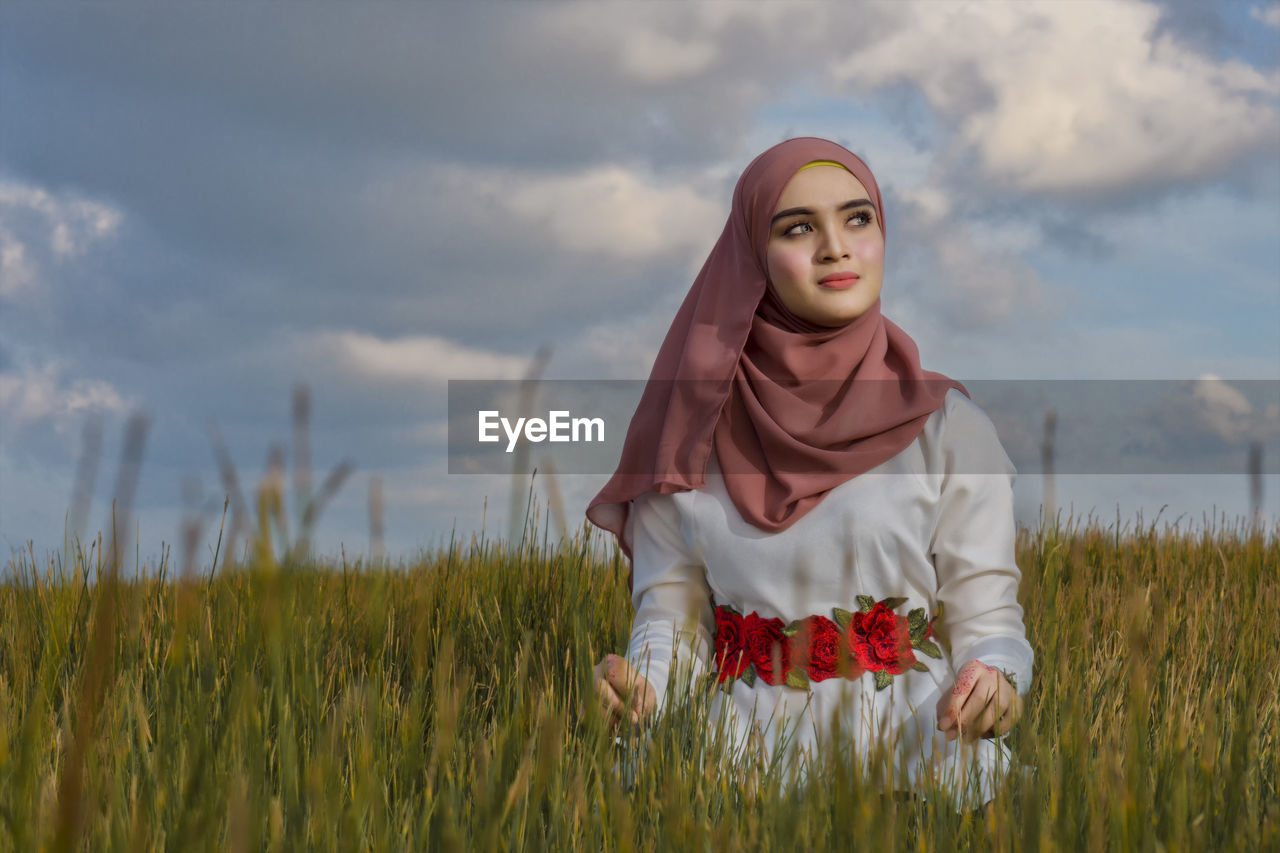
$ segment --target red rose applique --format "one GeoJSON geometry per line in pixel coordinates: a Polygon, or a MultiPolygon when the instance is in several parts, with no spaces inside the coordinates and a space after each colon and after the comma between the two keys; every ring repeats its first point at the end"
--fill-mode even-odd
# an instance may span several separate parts
{"type": "Polygon", "coordinates": [[[784,632],[784,623],[778,618],[764,619],[754,612],[744,618],[745,646],[756,676],[770,685],[782,684],[786,679],[787,673],[790,668],[790,644],[784,632]]]}
{"type": "Polygon", "coordinates": [[[872,672],[883,670],[893,675],[901,674],[917,662],[912,648],[907,619],[897,615],[882,602],[878,602],[869,611],[854,613],[847,629],[848,642],[859,664],[872,672]]]}
{"type": "Polygon", "coordinates": [[[715,610],[716,631],[715,638],[715,661],[719,673],[717,682],[722,683],[728,679],[741,677],[743,673],[751,663],[751,657],[747,654],[744,639],[744,621],[742,615],[728,607],[720,607],[715,610]]]}
{"type": "Polygon", "coordinates": [[[834,620],[816,614],[797,619],[784,626],[780,618],[762,618],[756,611],[744,617],[734,608],[723,605],[714,608],[716,631],[713,645],[719,685],[729,691],[732,679],[742,679],[751,687],[757,678],[771,685],[784,685],[798,689],[810,689],[811,683],[838,677],[857,679],[868,672],[874,675],[875,690],[883,690],[909,669],[928,673],[929,667],[916,656],[916,651],[929,658],[942,659],[944,654],[934,640],[934,622],[923,607],[912,609],[905,618],[893,611],[907,602],[907,597],[889,597],[877,602],[870,595],[857,595],[858,612],[833,607],[834,620]]]}
{"type": "Polygon", "coordinates": [[[847,666],[853,662],[849,660],[849,653],[842,648],[843,640],[840,628],[831,620],[819,614],[805,618],[792,639],[793,645],[791,659],[793,664],[804,669],[810,681],[821,681],[844,674],[841,670],[842,658],[847,666]]]}

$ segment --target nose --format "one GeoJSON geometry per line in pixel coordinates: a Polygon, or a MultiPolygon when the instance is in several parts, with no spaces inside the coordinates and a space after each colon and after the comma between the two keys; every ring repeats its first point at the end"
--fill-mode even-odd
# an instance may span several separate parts
{"type": "Polygon", "coordinates": [[[820,261],[829,261],[850,258],[850,252],[845,240],[845,236],[836,228],[822,229],[820,240],[818,244],[818,255],[820,261]]]}

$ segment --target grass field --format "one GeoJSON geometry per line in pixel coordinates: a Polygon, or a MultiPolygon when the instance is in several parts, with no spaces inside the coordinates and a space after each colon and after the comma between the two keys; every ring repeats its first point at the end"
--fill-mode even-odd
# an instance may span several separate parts
{"type": "Polygon", "coordinates": [[[140,579],[116,579],[100,541],[48,559],[14,554],[0,596],[0,849],[699,849],[1050,849],[1187,850],[1280,848],[1280,537],[1223,526],[1203,532],[1069,523],[1020,536],[1021,594],[1037,670],[1023,718],[1007,740],[1024,773],[1012,775],[987,818],[958,815],[936,800],[897,803],[837,766],[819,784],[797,789],[766,768],[728,765],[707,742],[700,706],[683,707],[649,734],[614,744],[595,715],[579,713],[591,666],[605,651],[623,651],[630,624],[624,564],[581,534],[560,546],[532,536],[517,546],[474,539],[404,565],[369,568],[334,562],[278,561],[269,547],[244,563],[176,578],[166,558],[140,579]],[[630,768],[625,787],[614,768],[630,768]]]}

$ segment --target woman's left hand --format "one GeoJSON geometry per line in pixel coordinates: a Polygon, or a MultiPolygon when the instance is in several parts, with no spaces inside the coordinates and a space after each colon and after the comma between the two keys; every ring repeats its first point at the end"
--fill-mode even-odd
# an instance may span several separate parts
{"type": "Polygon", "coordinates": [[[968,662],[961,670],[951,693],[942,697],[937,704],[938,729],[946,733],[947,740],[963,737],[966,742],[972,742],[981,737],[995,737],[1007,733],[1022,713],[1022,699],[999,669],[974,660],[968,662]]]}

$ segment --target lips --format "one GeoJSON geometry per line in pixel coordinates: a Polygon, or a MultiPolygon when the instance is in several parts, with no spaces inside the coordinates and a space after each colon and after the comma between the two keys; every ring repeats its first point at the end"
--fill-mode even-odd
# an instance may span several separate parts
{"type": "Polygon", "coordinates": [[[819,285],[825,288],[840,290],[847,289],[852,286],[858,281],[859,277],[856,273],[847,273],[834,273],[824,277],[818,281],[819,285]]]}

